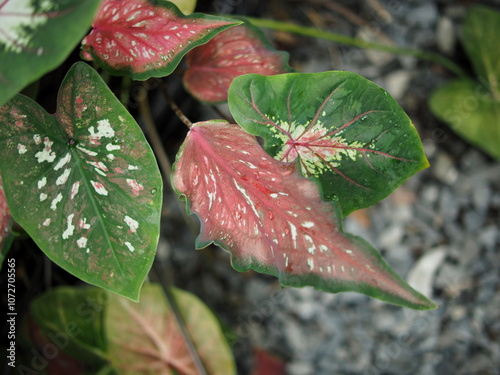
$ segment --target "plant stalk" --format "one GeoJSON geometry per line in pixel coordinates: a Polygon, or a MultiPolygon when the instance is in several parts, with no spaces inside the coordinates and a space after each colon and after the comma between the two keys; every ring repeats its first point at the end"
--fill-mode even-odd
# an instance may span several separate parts
{"type": "Polygon", "coordinates": [[[466,73],[457,65],[454,62],[442,55],[437,53],[410,48],[390,45],[362,40],[363,39],[345,36],[340,34],[314,28],[294,24],[286,22],[250,17],[244,17],[251,23],[258,27],[272,29],[315,38],[327,40],[364,49],[373,49],[394,54],[411,56],[436,63],[441,65],[461,78],[468,77],[466,73]]]}
{"type": "MultiPolygon", "coordinates": [[[[147,97],[147,95],[139,101],[139,109],[145,125],[146,131],[148,133],[151,144],[159,164],[165,182],[164,185],[171,186],[172,167],[155,126],[151,113],[147,97]]],[[[179,200],[176,200],[177,203],[184,220],[190,229],[195,235],[200,231],[198,226],[191,216],[187,215],[185,208],[179,200]]]]}

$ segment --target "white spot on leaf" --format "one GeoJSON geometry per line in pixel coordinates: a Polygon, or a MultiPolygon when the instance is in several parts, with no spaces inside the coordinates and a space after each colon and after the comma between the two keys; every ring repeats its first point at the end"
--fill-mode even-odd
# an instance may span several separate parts
{"type": "Polygon", "coordinates": [[[131,252],[133,252],[135,249],[131,243],[129,242],[125,242],[124,244],[126,245],[131,252]]]}
{"type": "Polygon", "coordinates": [[[90,181],[96,192],[101,195],[107,196],[108,194],[108,192],[102,184],[98,182],[92,180],[90,181]]]}
{"type": "Polygon", "coordinates": [[[38,163],[42,163],[42,162],[46,161],[50,163],[53,162],[56,157],[56,153],[52,151],[51,147],[53,143],[48,137],[44,137],[44,149],[35,154],[35,156],[38,160],[38,163]]]}
{"type": "Polygon", "coordinates": [[[53,199],[51,203],[51,207],[50,207],[54,212],[57,208],[57,203],[59,203],[62,199],[63,197],[61,193],[60,193],[56,196],[57,197],[53,199]]]}
{"type": "Polygon", "coordinates": [[[37,184],[38,188],[39,189],[43,188],[46,185],[47,181],[46,177],[44,177],[40,180],[39,180],[37,184]]]}
{"type": "Polygon", "coordinates": [[[124,220],[125,222],[129,227],[131,232],[134,233],[138,229],[139,223],[135,220],[129,217],[130,216],[125,216],[124,220]]]}
{"type": "Polygon", "coordinates": [[[56,185],[64,185],[67,180],[71,172],[71,168],[66,168],[63,173],[58,177],[56,181],[56,185]]]}
{"type": "Polygon", "coordinates": [[[19,154],[23,154],[27,152],[27,147],[25,145],[19,144],[18,143],[18,148],[17,146],[19,154]]]}
{"type": "Polygon", "coordinates": [[[75,227],[72,223],[72,222],[74,215],[75,214],[69,214],[67,218],[67,228],[62,234],[62,238],[64,239],[68,239],[71,235],[72,237],[75,227]]]}

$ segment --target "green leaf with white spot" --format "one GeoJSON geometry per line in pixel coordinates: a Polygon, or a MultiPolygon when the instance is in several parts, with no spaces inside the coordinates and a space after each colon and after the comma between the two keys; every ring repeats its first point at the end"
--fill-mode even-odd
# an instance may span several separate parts
{"type": "Polygon", "coordinates": [[[0,106],[17,92],[27,85],[61,64],[80,41],[90,26],[101,0],[1,0],[0,8],[0,106]]]}
{"type": "Polygon", "coordinates": [[[237,123],[250,133],[265,138],[264,148],[274,158],[286,162],[297,160],[303,175],[317,181],[321,187],[325,199],[338,201],[344,217],[355,210],[373,205],[388,195],[416,172],[428,166],[419,136],[407,115],[388,93],[373,83],[353,72],[329,72],[304,74],[294,73],[272,76],[250,74],[236,78],[230,86],[228,100],[231,112],[237,123]]]}
{"type": "Polygon", "coordinates": [[[158,240],[162,194],[162,180],[153,154],[140,128],[95,71],[86,64],[79,62],[70,69],[60,88],[56,114],[50,115],[32,100],[22,95],[17,95],[0,109],[0,167],[7,201],[13,217],[30,235],[49,258],[69,272],[87,282],[136,300],[141,286],[152,264],[158,240]]]}

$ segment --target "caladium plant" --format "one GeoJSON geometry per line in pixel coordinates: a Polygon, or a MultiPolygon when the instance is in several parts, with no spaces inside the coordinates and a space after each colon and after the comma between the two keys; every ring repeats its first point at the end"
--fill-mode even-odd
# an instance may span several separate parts
{"type": "Polygon", "coordinates": [[[152,264],[159,235],[159,222],[162,198],[162,181],[155,159],[149,146],[134,120],[112,93],[97,73],[85,63],[79,62],[70,69],[60,88],[55,116],[51,116],[36,103],[25,96],[17,95],[0,109],[0,165],[8,204],[14,218],[53,261],[83,280],[134,299],[138,298],[140,287],[152,264]]]}
{"type": "Polygon", "coordinates": [[[278,276],[282,285],[301,286],[310,285],[329,292],[355,291],[393,303],[418,309],[435,308],[434,304],[409,286],[387,265],[375,249],[361,239],[342,232],[340,217],[332,205],[322,200],[317,185],[299,175],[296,163],[283,163],[272,158],[261,148],[256,139],[236,125],[218,121],[194,124],[181,148],[174,166],[173,183],[179,194],[187,197],[188,210],[198,215],[202,225],[201,233],[196,242],[197,248],[202,248],[214,242],[231,252],[233,267],[242,272],[251,268],[278,276]]]}
{"type": "Polygon", "coordinates": [[[187,90],[197,99],[205,103],[214,104],[227,101],[228,91],[233,79],[244,74],[255,73],[263,75],[272,75],[294,71],[288,64],[288,53],[278,51],[273,48],[261,31],[247,21],[242,25],[233,27],[219,34],[206,44],[195,49],[187,54],[186,61],[188,68],[183,76],[183,83],[187,90]]]}
{"type": "Polygon", "coordinates": [[[268,153],[277,159],[286,162],[299,161],[301,174],[320,183],[324,199],[338,201],[343,217],[355,210],[370,206],[384,198],[414,173],[428,166],[419,137],[408,116],[388,93],[373,83],[353,72],[331,72],[300,74],[294,73],[267,77],[259,75],[246,75],[235,79],[229,90],[229,105],[236,122],[250,133],[264,138],[264,147],[268,153]]]}
{"type": "Polygon", "coordinates": [[[163,0],[151,2],[147,0],[103,0],[92,25],[94,29],[82,40],[83,50],[83,57],[88,60],[93,60],[104,68],[115,74],[122,75],[129,75],[134,79],[139,79],[143,80],[152,77],[161,77],[170,74],[177,66],[184,55],[190,50],[208,41],[220,32],[242,22],[219,17],[196,13],[186,16],[173,3],[163,0]]]}

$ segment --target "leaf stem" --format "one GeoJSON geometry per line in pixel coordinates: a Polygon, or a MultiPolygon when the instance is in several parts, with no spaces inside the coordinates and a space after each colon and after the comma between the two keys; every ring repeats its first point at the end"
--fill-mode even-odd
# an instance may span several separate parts
{"type": "MultiPolygon", "coordinates": [[[[144,95],[142,99],[139,102],[139,110],[140,112],[153,149],[162,172],[163,177],[166,183],[165,185],[171,186],[172,167],[155,126],[151,113],[148,101],[147,95],[144,95]]],[[[177,204],[184,220],[194,235],[199,232],[199,228],[195,221],[186,212],[180,200],[176,199],[177,204]]]]}
{"type": "Polygon", "coordinates": [[[164,291],[168,301],[171,307],[183,337],[185,341],[186,346],[192,358],[196,368],[199,375],[208,375],[208,374],[199,356],[196,348],[187,329],[183,318],[181,314],[177,303],[170,289],[170,286],[163,272],[160,271],[157,261],[153,265],[153,269],[164,291]]]}
{"type": "Polygon", "coordinates": [[[164,83],[162,81],[161,84],[161,88],[164,95],[167,101],[174,112],[181,121],[190,129],[191,129],[193,124],[192,123],[184,114],[171,97],[168,92],[164,83]]]}
{"type": "Polygon", "coordinates": [[[363,40],[359,38],[355,38],[331,32],[310,27],[303,26],[287,22],[249,17],[244,17],[249,21],[256,26],[259,27],[277,30],[315,38],[327,40],[364,49],[372,49],[392,53],[399,55],[407,55],[437,63],[446,68],[461,78],[466,78],[467,74],[459,66],[449,59],[440,54],[428,51],[373,42],[363,40]]]}

